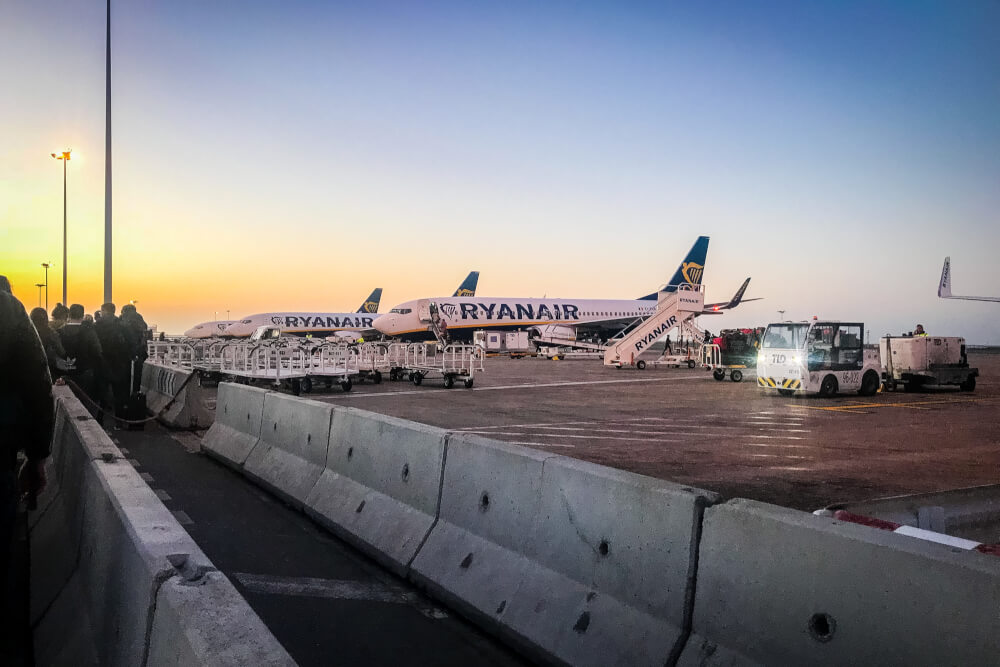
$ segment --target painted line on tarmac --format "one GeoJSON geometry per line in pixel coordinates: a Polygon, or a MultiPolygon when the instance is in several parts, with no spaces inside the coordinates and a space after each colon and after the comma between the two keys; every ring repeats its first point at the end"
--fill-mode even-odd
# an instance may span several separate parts
{"type": "Polygon", "coordinates": [[[969,398],[967,399],[943,399],[919,401],[902,401],[887,403],[848,403],[843,405],[829,406],[820,406],[798,405],[792,407],[814,410],[820,410],[832,412],[849,412],[877,408],[891,407],[917,409],[929,409],[921,406],[987,402],[991,399],[981,398],[969,398]]]}
{"type": "MultiPolygon", "coordinates": [[[[590,427],[580,426],[558,426],[528,425],[532,428],[552,430],[580,431],[597,432],[622,433],[642,433],[643,431],[632,428],[602,428],[610,425],[596,424],[590,427]]],[[[806,429],[771,428],[752,425],[739,425],[685,424],[679,428],[688,429],[717,429],[721,428],[730,429],[743,429],[747,427],[760,429],[770,431],[790,433],[808,433],[812,430],[806,429]]],[[[609,426],[616,426],[613,423],[609,426]]]]}
{"type": "Polygon", "coordinates": [[[781,454],[751,454],[750,456],[753,458],[776,458],[794,460],[808,460],[810,457],[793,455],[781,454]]]}
{"type": "Polygon", "coordinates": [[[818,449],[818,447],[811,445],[803,445],[787,443],[743,443],[744,446],[755,447],[777,447],[784,448],[807,449],[818,449]]]}
{"type": "MultiPolygon", "coordinates": [[[[688,380],[703,380],[707,378],[699,377],[645,378],[638,378],[615,380],[579,381],[508,385],[481,387],[474,387],[465,391],[478,392],[517,389],[525,389],[616,384],[658,383],[673,382],[688,380]]],[[[372,393],[356,393],[352,392],[319,397],[311,396],[309,398],[325,398],[329,399],[342,398],[368,398],[417,394],[432,395],[426,390],[391,391],[372,393]]],[[[459,389],[458,394],[463,390],[459,389]]]]}
{"type": "Polygon", "coordinates": [[[421,599],[420,596],[401,587],[386,583],[349,580],[339,580],[303,577],[290,577],[244,573],[232,574],[249,592],[261,594],[324,598],[331,599],[405,604],[413,606],[424,615],[433,619],[441,619],[449,617],[447,613],[421,599]]]}
{"type": "MultiPolygon", "coordinates": [[[[526,446],[552,448],[576,448],[576,445],[564,443],[546,443],[536,442],[503,440],[504,443],[526,446]]],[[[505,435],[504,433],[499,435],[505,435]]]]}
{"type": "MultiPolygon", "coordinates": [[[[664,439],[659,439],[647,437],[596,436],[563,434],[559,433],[548,434],[544,433],[506,432],[502,433],[478,431],[464,431],[467,433],[498,436],[570,438],[579,439],[614,440],[633,441],[640,441],[662,443],[680,443],[685,442],[680,440],[664,439]]],[[[721,437],[725,434],[713,434],[721,437]]],[[[668,433],[671,435],[678,435],[674,433],[668,433]]]]}

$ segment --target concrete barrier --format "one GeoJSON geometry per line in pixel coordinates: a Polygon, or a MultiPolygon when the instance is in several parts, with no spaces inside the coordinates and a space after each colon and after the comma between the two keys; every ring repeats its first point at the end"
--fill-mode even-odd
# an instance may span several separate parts
{"type": "Polygon", "coordinates": [[[295,506],[302,508],[325,467],[330,436],[332,406],[321,402],[302,399],[270,391],[264,396],[262,418],[258,441],[244,462],[244,472],[295,506]]]}
{"type": "Polygon", "coordinates": [[[686,637],[689,604],[693,596],[699,524],[704,507],[718,498],[713,494],[576,460],[478,438],[453,436],[448,445],[439,521],[413,563],[413,580],[536,658],[577,665],[661,665],[678,654],[686,637]]]}
{"type": "Polygon", "coordinates": [[[406,574],[407,568],[436,520],[446,445],[446,432],[442,429],[350,408],[338,408],[333,416],[325,467],[306,503],[306,512],[324,526],[361,549],[401,576],[406,574]]]}
{"type": "Polygon", "coordinates": [[[229,383],[219,383],[217,396],[215,421],[202,440],[202,449],[214,457],[227,464],[240,469],[260,438],[262,417],[266,390],[229,383]]]}
{"type": "Polygon", "coordinates": [[[67,664],[137,665],[144,664],[295,664],[263,624],[207,558],[68,390],[56,389],[61,435],[54,457],[54,497],[30,528],[32,592],[31,619],[34,628],[35,664],[67,664]]]}
{"type": "Polygon", "coordinates": [[[734,500],[705,510],[701,543],[692,634],[678,664],[689,666],[746,664],[875,665],[954,665],[995,664],[1000,648],[1000,558],[945,546],[748,500],[734,500]]]}
{"type": "Polygon", "coordinates": [[[141,387],[146,396],[148,409],[154,414],[159,414],[169,403],[170,407],[159,416],[159,420],[167,425],[179,428],[209,428],[214,420],[214,410],[212,406],[211,393],[204,390],[201,386],[201,379],[197,371],[162,365],[147,361],[142,368],[141,387]]]}
{"type": "Polygon", "coordinates": [[[514,597],[530,563],[525,553],[532,523],[539,506],[543,462],[552,455],[475,436],[453,435],[449,438],[438,521],[411,564],[411,579],[477,623],[512,641],[518,639],[496,619],[514,597]]]}

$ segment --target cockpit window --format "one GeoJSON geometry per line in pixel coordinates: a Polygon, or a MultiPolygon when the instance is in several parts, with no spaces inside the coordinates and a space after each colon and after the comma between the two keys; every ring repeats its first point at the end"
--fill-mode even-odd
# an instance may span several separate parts
{"type": "Polygon", "coordinates": [[[412,308],[394,308],[389,311],[391,313],[403,314],[407,314],[412,312],[412,308]]]}
{"type": "Polygon", "coordinates": [[[252,323],[252,320],[250,319],[246,319],[241,322],[244,324],[248,324],[252,323]]]}

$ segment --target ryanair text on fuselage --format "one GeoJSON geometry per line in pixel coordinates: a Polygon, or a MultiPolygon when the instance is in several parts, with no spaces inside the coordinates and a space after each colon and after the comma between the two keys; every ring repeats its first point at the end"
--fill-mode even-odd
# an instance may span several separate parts
{"type": "Polygon", "coordinates": [[[306,316],[302,315],[296,316],[287,315],[271,317],[272,324],[290,329],[301,328],[338,328],[369,329],[373,328],[373,318],[362,315],[346,315],[342,317],[334,317],[318,315],[312,316],[306,316]]]}
{"type": "Polygon", "coordinates": [[[474,320],[502,320],[506,319],[519,321],[554,320],[579,320],[579,306],[571,304],[538,304],[537,310],[533,304],[516,303],[512,304],[502,303],[462,303],[458,304],[448,303],[440,303],[439,308],[448,319],[474,320]]]}

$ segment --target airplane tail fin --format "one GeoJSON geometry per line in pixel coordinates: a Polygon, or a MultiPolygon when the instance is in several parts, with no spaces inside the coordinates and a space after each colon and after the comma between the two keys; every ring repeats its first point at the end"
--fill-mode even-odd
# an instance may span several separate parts
{"type": "Polygon", "coordinates": [[[478,283],[479,275],[479,271],[471,271],[455,292],[452,297],[470,297],[475,296],[478,283]]]}
{"type": "MultiPolygon", "coordinates": [[[[677,290],[680,285],[685,285],[697,286],[701,284],[706,260],[709,241],[709,236],[699,236],[692,248],[684,259],[667,285],[659,291],[673,292],[677,290]]],[[[641,297],[640,300],[656,300],[659,292],[654,293],[641,297]]]]}
{"type": "Polygon", "coordinates": [[[380,303],[382,292],[382,288],[376,288],[359,308],[356,312],[361,313],[377,313],[380,303]]]}
{"type": "Polygon", "coordinates": [[[950,257],[946,257],[943,266],[938,291],[938,296],[941,298],[951,298],[952,294],[951,287],[950,264],[950,257]]]}

